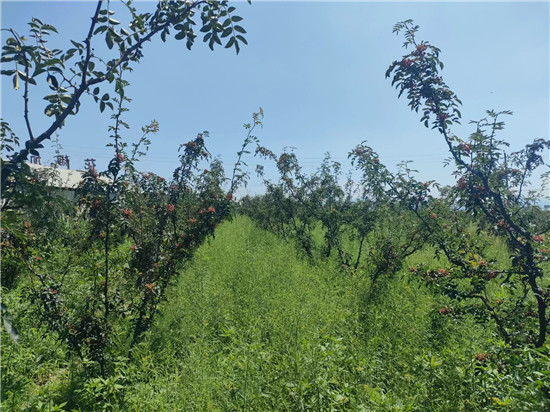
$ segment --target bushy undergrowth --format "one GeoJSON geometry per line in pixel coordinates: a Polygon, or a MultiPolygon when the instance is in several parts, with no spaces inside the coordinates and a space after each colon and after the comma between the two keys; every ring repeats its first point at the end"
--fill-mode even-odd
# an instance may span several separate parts
{"type": "MultiPolygon", "coordinates": [[[[443,297],[434,295],[403,272],[374,285],[369,278],[354,272],[342,273],[326,262],[311,263],[300,258],[293,247],[274,235],[257,228],[248,218],[240,217],[219,227],[215,238],[199,249],[191,264],[160,306],[161,314],[142,342],[136,346],[131,361],[121,360],[108,378],[87,377],[79,362],[67,358],[67,352],[51,338],[41,339],[42,331],[23,327],[32,320],[26,318],[16,296],[9,294],[9,304],[21,315],[17,319],[23,330],[19,347],[4,339],[2,371],[2,397],[5,410],[51,410],[56,405],[78,410],[193,411],[265,410],[464,411],[541,411],[548,407],[548,359],[541,351],[512,349],[493,339],[494,333],[470,316],[450,317],[440,311],[450,303],[443,297]]],[[[434,260],[432,251],[426,250],[410,257],[407,265],[434,260]]]]}

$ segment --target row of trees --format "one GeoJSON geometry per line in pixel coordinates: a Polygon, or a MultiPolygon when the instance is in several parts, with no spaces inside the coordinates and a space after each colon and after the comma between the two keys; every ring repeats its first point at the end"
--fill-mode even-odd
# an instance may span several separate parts
{"type": "Polygon", "coordinates": [[[327,155],[318,170],[310,175],[304,174],[294,153],[285,151],[279,157],[264,147],[257,147],[257,153],[274,161],[279,173],[279,180],[275,182],[268,179],[260,166],[258,173],[263,179],[266,189],[266,195],[244,198],[239,202],[240,211],[252,217],[263,227],[289,239],[295,239],[299,247],[309,259],[335,257],[341,267],[355,271],[360,269],[371,276],[374,282],[382,274],[395,272],[401,268],[405,258],[421,248],[425,235],[417,223],[410,219],[403,221],[397,228],[394,223],[402,213],[402,207],[390,201],[379,185],[380,174],[373,174],[373,181],[365,185],[354,182],[349,174],[343,187],[339,184],[342,177],[341,165],[327,155]],[[315,238],[319,228],[324,234],[320,251],[315,238]]]}
{"type": "Polygon", "coordinates": [[[550,147],[550,140],[537,139],[520,151],[509,153],[504,149],[509,145],[496,136],[505,125],[501,118],[512,113],[487,111],[487,118],[473,122],[475,130],[466,140],[454,135],[450,128],[461,121],[460,101],[445,83],[438,72],[444,67],[439,58],[440,50],[426,41],[418,42],[416,38],[418,27],[409,20],[395,24],[394,33],[404,32],[405,46],[410,52],[392,63],[386,73],[401,96],[405,94],[412,110],[421,114],[420,122],[440,133],[452,157],[446,161],[455,165],[456,186],[442,188],[435,181],[419,182],[407,163],[402,163],[396,173],[390,172],[381,162],[376,152],[363,142],[350,152],[349,158],[362,177],[357,184],[350,179],[342,186],[341,165],[327,158],[315,174],[304,175],[293,152],[284,152],[279,156],[259,146],[256,153],[275,161],[280,179],[275,183],[265,178],[266,195],[242,200],[241,209],[264,226],[285,237],[293,237],[307,256],[312,257],[314,250],[313,232],[321,224],[324,234],[324,252],[327,257],[334,251],[343,267],[363,270],[374,282],[382,275],[391,275],[401,268],[407,256],[429,244],[447,260],[444,267],[410,267],[412,276],[420,276],[433,289],[453,299],[457,306],[442,309],[442,314],[472,314],[481,321],[490,320],[494,322],[500,336],[509,344],[543,346],[546,342],[550,318],[547,309],[550,299],[550,285],[548,275],[550,216],[535,205],[543,191],[532,191],[529,181],[536,171],[546,166],[543,155],[550,147]],[[495,256],[493,244],[499,245],[503,252],[495,256]]]}
{"type": "MultiPolygon", "coordinates": [[[[202,133],[181,147],[178,166],[169,180],[151,173],[141,173],[135,168],[137,147],[129,153],[119,147],[107,170],[99,173],[92,168],[85,174],[80,185],[78,207],[64,202],[51,193],[48,199],[29,198],[26,190],[23,198],[14,201],[25,208],[5,214],[3,229],[3,284],[14,286],[19,282],[25,282],[28,299],[34,303],[33,309],[41,320],[80,358],[96,362],[105,376],[115,355],[131,357],[131,351],[143,333],[149,329],[169,286],[173,284],[181,270],[208,236],[213,236],[216,226],[229,216],[233,194],[225,188],[229,183],[219,159],[211,160],[205,145],[206,133],[202,133]],[[208,169],[200,170],[200,161],[208,161],[208,169]],[[43,214],[44,206],[50,210],[47,216],[43,214]]],[[[230,183],[234,189],[238,188],[244,177],[236,176],[230,183]]],[[[144,136],[155,131],[155,125],[144,129],[144,136]]],[[[46,194],[51,190],[43,183],[42,189],[46,194]]],[[[40,184],[33,182],[28,185],[35,187],[40,184]]]]}
{"type": "MultiPolygon", "coordinates": [[[[110,2],[98,1],[84,42],[71,41],[71,47],[65,50],[49,48],[48,39],[58,29],[35,18],[30,23],[30,33],[25,37],[11,28],[2,51],[2,75],[12,77],[14,88],[23,94],[23,114],[27,136],[22,140],[6,120],[1,123],[2,153],[9,158],[2,161],[2,287],[20,288],[34,318],[64,343],[71,354],[80,359],[89,374],[109,375],[118,357],[131,358],[132,350],[151,325],[170,286],[198,248],[230,214],[233,193],[247,180],[241,157],[256,138],[251,133],[261,123],[262,111],[254,114],[231,175],[227,177],[220,161],[212,157],[206,146],[208,132],[202,132],[178,149],[179,164],[169,179],[138,170],[138,163],[160,126],[154,121],[143,127],[135,142],[127,140],[129,126],[125,121],[128,104],[126,73],[143,58],[146,43],[158,35],[164,42],[171,33],[190,50],[196,38],[194,19],[200,19],[199,29],[211,49],[217,44],[239,51],[246,31],[238,24],[242,19],[226,1],[159,1],[153,11],[142,13],[129,1],[123,2],[130,18],[125,26],[115,18],[110,2]],[[84,107],[86,95],[98,104],[100,112],[109,111],[112,123],[109,127],[113,156],[104,172],[91,168],[83,176],[78,189],[77,204],[62,200],[49,185],[57,177],[36,175],[24,162],[29,155],[38,155],[44,143],[84,107]],[[37,133],[31,121],[37,115],[29,112],[32,86],[46,83],[52,93],[45,96],[44,115],[53,120],[47,129],[37,133]],[[99,41],[112,51],[112,58],[96,55],[94,47],[99,41]]],[[[9,333],[16,342],[19,334],[3,303],[2,314],[9,333]]]]}

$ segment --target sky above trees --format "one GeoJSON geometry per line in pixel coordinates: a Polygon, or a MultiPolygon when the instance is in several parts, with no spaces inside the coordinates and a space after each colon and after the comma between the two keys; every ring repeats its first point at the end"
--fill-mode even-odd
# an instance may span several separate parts
{"type": "MultiPolygon", "coordinates": [[[[445,144],[436,131],[424,128],[417,114],[410,112],[405,99],[398,100],[396,92],[384,75],[390,63],[405,54],[402,37],[392,33],[392,26],[399,21],[411,18],[421,27],[417,37],[441,48],[444,80],[462,101],[463,126],[453,128],[454,133],[465,139],[474,129],[467,121],[483,118],[487,109],[512,110],[515,114],[505,119],[507,128],[499,136],[511,143],[511,150],[517,150],[535,138],[549,138],[549,2],[384,2],[255,2],[234,2],[249,44],[236,56],[233,49],[216,48],[213,52],[200,41],[189,52],[183,43],[170,38],[164,45],[158,38],[144,48],[144,58],[127,79],[132,83],[127,92],[132,101],[125,119],[132,127],[124,136],[130,142],[138,139],[141,127],[154,119],[160,123],[160,129],[139,168],[169,177],[177,162],[177,148],[203,130],[210,131],[208,149],[230,167],[246,133],[242,125],[251,121],[251,114],[261,106],[265,112],[264,125],[256,134],[264,145],[279,153],[284,147],[294,147],[305,170],[311,172],[320,164],[326,152],[347,167],[347,152],[364,140],[380,154],[381,161],[391,167],[401,161],[411,160],[423,179],[435,179],[444,184],[453,184],[452,169],[443,167],[443,160],[448,157],[445,144]]],[[[51,36],[50,45],[62,48],[70,47],[69,39],[81,41],[86,35],[95,2],[2,1],[0,5],[2,28],[13,28],[23,35],[27,32],[27,22],[36,17],[55,26],[60,34],[51,36]]],[[[105,146],[109,141],[109,112],[101,113],[91,98],[84,98],[79,115],[68,119],[59,136],[62,153],[71,156],[71,168],[83,168],[85,158],[95,157],[100,170],[113,155],[105,146]]],[[[13,90],[10,77],[2,76],[1,113],[20,137],[25,140],[22,90],[13,90]]],[[[36,88],[31,95],[31,118],[38,130],[47,125],[42,89],[36,88]]],[[[48,164],[56,151],[47,145],[42,154],[42,164],[48,164]]],[[[118,20],[124,23],[126,17],[119,3],[112,2],[118,20]]],[[[262,192],[261,183],[254,178],[247,189],[253,193],[262,192]]],[[[154,7],[153,2],[138,2],[138,6],[146,12],[154,7]]],[[[252,175],[257,160],[247,158],[252,175]]],[[[100,43],[95,47],[98,55],[107,49],[100,43]]]]}

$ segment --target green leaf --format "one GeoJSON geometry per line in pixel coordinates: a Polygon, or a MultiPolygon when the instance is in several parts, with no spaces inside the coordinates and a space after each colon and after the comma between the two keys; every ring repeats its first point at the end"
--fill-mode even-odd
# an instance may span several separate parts
{"type": "Polygon", "coordinates": [[[60,97],[59,97],[61,101],[67,104],[71,103],[72,97],[68,95],[60,95],[60,97]]]}
{"type": "Polygon", "coordinates": [[[241,35],[237,35],[236,38],[246,45],[248,45],[248,44],[245,38],[241,35]]]}
{"type": "Polygon", "coordinates": [[[232,16],[231,19],[232,22],[238,22],[243,20],[242,17],[238,16],[232,16]]]}
{"type": "Polygon", "coordinates": [[[240,33],[245,34],[246,32],[246,30],[240,26],[236,25],[235,27],[234,25],[234,30],[240,33]]]}
{"type": "Polygon", "coordinates": [[[114,45],[113,37],[112,36],[112,32],[109,30],[108,30],[105,37],[106,43],[109,49],[112,49],[114,45]]]}
{"type": "Polygon", "coordinates": [[[93,33],[94,35],[105,32],[108,28],[108,26],[107,26],[103,25],[105,26],[100,26],[96,28],[96,29],[93,33]]]}
{"type": "Polygon", "coordinates": [[[49,117],[53,116],[57,111],[55,108],[55,107],[52,103],[45,108],[44,113],[49,117]]]}
{"type": "Polygon", "coordinates": [[[200,31],[205,33],[210,31],[212,27],[212,24],[209,23],[207,24],[200,29],[200,31]]]}
{"type": "Polygon", "coordinates": [[[186,35],[185,31],[180,31],[182,32],[178,32],[175,36],[176,41],[177,40],[181,40],[185,38],[186,36],[186,35]]]}
{"type": "Polygon", "coordinates": [[[59,84],[55,76],[54,76],[50,74],[50,75],[47,76],[47,82],[54,88],[58,88],[59,86],[59,84]]]}
{"type": "Polygon", "coordinates": [[[81,43],[76,42],[72,40],[69,41],[78,49],[83,49],[84,47],[85,46],[81,43]]]}
{"type": "Polygon", "coordinates": [[[42,30],[48,30],[52,31],[56,33],[58,33],[57,29],[53,26],[48,24],[44,24],[42,27],[42,30]]]}
{"type": "Polygon", "coordinates": [[[19,76],[22,80],[27,81],[31,84],[36,85],[36,81],[31,77],[30,78],[23,72],[19,70],[17,71],[19,76]]]}
{"type": "Polygon", "coordinates": [[[214,41],[220,45],[222,45],[222,43],[217,33],[215,32],[214,32],[212,37],[214,41]]]}
{"type": "Polygon", "coordinates": [[[225,48],[229,48],[233,46],[236,41],[236,39],[234,36],[230,38],[225,47],[225,48]]]}
{"type": "Polygon", "coordinates": [[[66,61],[73,57],[74,54],[76,53],[77,49],[73,48],[69,49],[68,49],[63,57],[63,61],[66,61]]]}
{"type": "Polygon", "coordinates": [[[44,60],[43,65],[48,66],[52,66],[57,65],[61,63],[61,60],[59,59],[49,59],[45,61],[44,60]]]}
{"type": "Polygon", "coordinates": [[[221,36],[223,38],[228,36],[233,31],[231,27],[226,28],[222,33],[221,36]]]}
{"type": "Polygon", "coordinates": [[[19,83],[19,76],[16,72],[13,78],[13,86],[15,90],[18,90],[20,88],[19,83]]]}
{"type": "Polygon", "coordinates": [[[57,94],[52,94],[48,95],[45,95],[43,99],[48,101],[51,102],[56,102],[57,100],[57,94]]]}

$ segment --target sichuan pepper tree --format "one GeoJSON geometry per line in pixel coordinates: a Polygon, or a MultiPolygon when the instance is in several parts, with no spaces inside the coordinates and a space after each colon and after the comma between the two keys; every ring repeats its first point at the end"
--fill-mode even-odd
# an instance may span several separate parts
{"type": "Polygon", "coordinates": [[[389,175],[380,174],[381,165],[367,166],[363,159],[375,153],[365,147],[359,151],[363,156],[353,158],[359,168],[363,168],[363,180],[357,185],[349,176],[343,187],[340,183],[341,173],[341,164],[330,160],[328,153],[316,173],[308,174],[303,172],[294,153],[285,151],[279,157],[264,147],[258,147],[257,153],[275,161],[279,174],[279,181],[275,183],[264,178],[266,195],[243,201],[241,208],[265,228],[285,237],[294,239],[310,258],[314,255],[313,231],[319,223],[324,230],[324,257],[329,257],[334,251],[342,268],[366,273],[375,284],[381,275],[391,275],[400,269],[406,257],[423,246],[423,233],[412,220],[403,220],[400,229],[396,231],[391,219],[400,215],[400,208],[384,190],[385,180],[389,175]]]}
{"type": "MultiPolygon", "coordinates": [[[[500,117],[511,112],[487,111],[487,117],[474,123],[477,130],[467,139],[462,139],[451,132],[451,127],[459,122],[461,114],[458,108],[462,103],[445,83],[438,72],[444,67],[439,58],[440,50],[426,41],[417,42],[416,35],[419,27],[409,20],[395,24],[393,31],[397,33],[404,32],[404,47],[412,49],[409,53],[391,64],[386,73],[401,96],[405,93],[411,110],[422,113],[421,120],[425,126],[437,130],[446,144],[456,169],[457,182],[453,192],[453,205],[455,215],[461,210],[483,218],[505,242],[511,262],[508,268],[491,263],[480,254],[483,248],[473,245],[474,241],[458,234],[446,235],[446,231],[458,231],[461,223],[451,220],[445,223],[448,227],[432,224],[440,219],[435,210],[426,215],[410,207],[422,222],[451,263],[450,271],[423,274],[429,278],[436,277],[452,289],[462,279],[471,283],[471,288],[461,297],[469,297],[483,301],[484,313],[496,321],[500,334],[509,342],[529,342],[540,348],[545,342],[548,330],[549,318],[547,308],[550,298],[548,283],[548,244],[547,234],[550,227],[532,226],[529,212],[540,194],[530,189],[529,180],[539,168],[547,166],[542,153],[550,148],[550,140],[536,139],[520,151],[509,153],[505,150],[507,143],[497,138],[497,133],[505,126],[500,117]],[[486,282],[498,283],[511,292],[506,299],[491,299],[486,293],[486,282]],[[515,320],[522,317],[526,320],[518,324],[515,320]]],[[[408,191],[410,206],[415,204],[414,191],[408,191]]]]}
{"type": "Polygon", "coordinates": [[[377,153],[363,142],[354,149],[348,156],[353,164],[361,173],[361,179],[359,183],[359,198],[354,206],[356,216],[350,223],[360,235],[360,249],[366,239],[370,244],[364,263],[367,273],[374,285],[382,275],[391,276],[402,268],[406,258],[424,246],[426,238],[423,228],[403,214],[403,204],[394,194],[396,178],[380,161],[377,153]],[[400,223],[397,227],[395,224],[396,218],[400,223]]]}
{"type": "MultiPolygon", "coordinates": [[[[35,304],[31,308],[40,320],[66,344],[70,352],[83,360],[92,375],[97,367],[103,376],[108,375],[117,356],[131,356],[132,349],[151,325],[166,294],[167,288],[175,282],[182,269],[207,237],[213,236],[217,225],[229,216],[234,190],[238,189],[246,177],[241,173],[234,174],[231,180],[225,177],[223,166],[218,159],[212,159],[204,144],[209,132],[202,132],[194,139],[180,146],[179,164],[170,180],[152,173],[140,173],[137,168],[137,161],[144,152],[143,146],[150,143],[149,136],[157,132],[159,127],[155,121],[143,128],[138,143],[128,146],[122,136],[125,124],[119,115],[124,112],[124,98],[119,101],[117,113],[112,116],[114,124],[110,129],[114,154],[106,171],[88,170],[83,177],[80,188],[79,212],[66,225],[72,241],[63,243],[58,239],[49,239],[50,247],[28,247],[25,257],[30,281],[25,293],[35,304]]],[[[34,239],[33,226],[29,223],[25,227],[27,236],[34,239]]],[[[242,161],[238,156],[236,168],[241,169],[242,161]]],[[[240,150],[246,150],[249,141],[240,150]]]]}
{"type": "Polygon", "coordinates": [[[294,238],[308,257],[312,258],[314,254],[313,230],[319,222],[324,230],[324,257],[329,257],[334,249],[337,253],[339,262],[349,267],[351,258],[344,248],[343,242],[345,218],[345,212],[351,203],[350,198],[339,184],[338,180],[341,174],[341,165],[337,162],[331,161],[330,155],[326,155],[319,169],[314,173],[309,175],[304,173],[299,165],[297,157],[292,151],[285,151],[278,157],[268,149],[259,146],[256,153],[275,162],[279,175],[279,180],[275,183],[265,178],[261,166],[258,171],[263,180],[266,187],[266,195],[252,199],[246,199],[242,206],[242,210],[256,220],[261,226],[286,238],[294,238]]]}
{"type": "Polygon", "coordinates": [[[139,12],[131,0],[121,2],[129,16],[126,25],[116,19],[110,1],[99,0],[96,5],[83,41],[71,41],[71,46],[65,49],[51,48],[49,44],[50,36],[58,31],[55,27],[36,18],[31,19],[28,37],[11,28],[1,28],[8,35],[2,50],[2,74],[12,78],[14,90],[21,90],[23,97],[22,113],[24,118],[26,138],[20,138],[21,134],[13,130],[8,122],[3,120],[0,124],[0,134],[7,141],[2,147],[7,153],[14,152],[7,161],[1,161],[1,188],[3,193],[17,185],[14,176],[22,167],[29,154],[38,156],[44,142],[62,128],[70,116],[77,115],[87,95],[97,103],[101,112],[108,108],[114,110],[113,92],[117,95],[123,95],[127,83],[120,80],[120,74],[129,70],[143,58],[145,45],[156,36],[164,42],[172,32],[176,40],[185,40],[187,49],[191,49],[197,36],[193,27],[197,24],[194,20],[197,16],[201,19],[200,32],[204,34],[203,39],[213,51],[216,44],[229,48],[233,47],[239,52],[241,43],[248,44],[242,34],[246,33],[245,29],[237,24],[242,18],[234,14],[235,7],[229,6],[227,1],[202,0],[170,1],[162,0],[149,12],[139,12]],[[39,114],[30,112],[29,103],[32,98],[32,90],[40,81],[52,91],[42,98],[47,101],[43,115],[52,119],[46,129],[37,131],[33,122],[39,114]],[[99,56],[95,50],[98,43],[104,43],[110,51],[99,56]],[[24,149],[17,150],[19,141],[24,141],[24,149]]]}
{"type": "MultiPolygon", "coordinates": [[[[24,120],[24,131],[18,131],[3,118],[0,123],[1,151],[9,160],[1,159],[2,225],[6,229],[10,220],[16,220],[16,215],[21,209],[31,210],[33,204],[44,204],[28,193],[38,185],[28,184],[30,173],[24,162],[30,154],[38,157],[43,144],[64,126],[66,121],[83,109],[87,95],[97,103],[100,113],[111,109],[118,129],[126,126],[120,119],[122,101],[127,101],[125,94],[128,82],[123,79],[125,73],[144,57],[145,44],[157,36],[164,42],[172,33],[176,40],[185,40],[187,49],[191,49],[197,36],[193,27],[197,24],[193,19],[200,18],[200,32],[204,34],[203,40],[213,50],[216,44],[235,49],[238,54],[241,44],[247,43],[243,35],[247,32],[238,23],[243,19],[234,14],[235,7],[229,6],[227,1],[200,0],[194,1],[160,1],[148,12],[139,11],[131,0],[120,2],[127,13],[126,23],[117,20],[110,1],[99,0],[96,4],[82,41],[72,41],[66,49],[51,47],[51,40],[58,29],[36,18],[32,18],[28,35],[24,35],[11,28],[1,28],[7,35],[2,51],[2,75],[12,78],[14,91],[23,95],[22,116],[24,120]],[[48,122],[42,130],[38,130],[35,121],[40,115],[30,110],[33,90],[40,82],[51,90],[43,98],[46,102],[43,114],[48,122]],[[100,55],[97,51],[103,43],[109,49],[100,55]],[[24,147],[18,148],[21,141],[24,147]]],[[[91,351],[104,369],[103,353],[107,334],[97,318],[97,299],[86,301],[90,309],[88,317],[82,315],[77,328],[78,313],[69,321],[60,298],[66,276],[61,267],[70,266],[69,262],[53,265],[46,276],[41,270],[34,271],[35,262],[25,265],[41,280],[31,295],[41,303],[43,317],[77,353],[83,356],[94,344],[100,349],[91,351]]],[[[121,245],[127,233],[124,225],[117,227],[129,217],[129,208],[121,221],[118,206],[129,183],[120,169],[127,160],[122,145],[115,145],[115,154],[103,178],[93,169],[84,178],[83,190],[90,203],[83,202],[82,208],[89,207],[92,223],[74,223],[75,232],[88,229],[81,227],[91,224],[95,240],[100,234],[106,256],[121,245]]],[[[54,250],[68,245],[86,250],[87,246],[81,240],[91,240],[87,235],[73,238],[59,245],[55,238],[43,234],[35,239],[45,239],[46,249],[54,250]]],[[[111,310],[109,280],[101,280],[103,300],[103,316],[107,325],[111,310]]],[[[11,242],[16,249],[29,243],[2,231],[2,239],[11,242]]],[[[107,257],[102,276],[111,276],[107,257]]],[[[36,236],[39,225],[34,221],[28,221],[36,236]]],[[[15,254],[28,264],[28,252],[15,254]]],[[[24,238],[29,231],[27,227],[20,237],[24,238]]],[[[68,234],[72,233],[69,228],[60,226],[68,234]]],[[[67,257],[75,255],[71,251],[67,257]]]]}
{"type": "Polygon", "coordinates": [[[263,180],[266,190],[265,200],[272,216],[270,220],[272,229],[275,229],[278,234],[286,238],[291,238],[295,240],[302,251],[311,259],[314,253],[314,244],[312,235],[316,222],[314,209],[316,205],[311,204],[308,200],[308,195],[310,182],[305,178],[296,155],[292,150],[284,150],[280,156],[276,156],[272,151],[257,145],[256,154],[274,161],[279,175],[279,182],[273,182],[266,178],[262,166],[257,166],[257,173],[263,180]]]}

